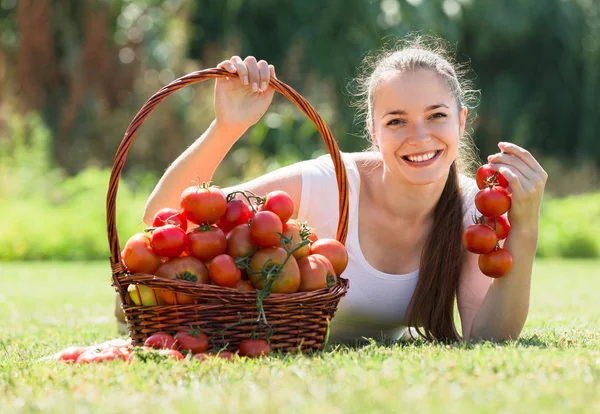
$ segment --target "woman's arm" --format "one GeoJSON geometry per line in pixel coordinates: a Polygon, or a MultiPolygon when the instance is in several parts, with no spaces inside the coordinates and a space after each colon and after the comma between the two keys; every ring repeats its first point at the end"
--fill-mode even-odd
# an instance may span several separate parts
{"type": "MultiPolygon", "coordinates": [[[[514,144],[500,143],[501,153],[492,155],[488,159],[493,169],[503,174],[509,183],[512,196],[512,203],[508,218],[511,223],[511,230],[503,246],[513,255],[513,267],[507,275],[492,282],[476,312],[474,306],[478,301],[474,295],[480,294],[485,291],[468,286],[469,281],[475,281],[485,277],[473,264],[473,257],[466,269],[470,274],[465,277],[465,286],[461,287],[464,304],[461,314],[463,321],[463,339],[504,340],[518,338],[527,318],[529,307],[532,268],[537,246],[539,214],[539,210],[547,177],[546,173],[530,153],[514,144]]],[[[459,302],[462,295],[459,291],[459,302]]]]}
{"type": "Polygon", "coordinates": [[[240,57],[234,56],[230,60],[222,62],[217,66],[233,73],[238,73],[239,77],[220,79],[216,81],[214,97],[215,119],[205,133],[174,161],[160,180],[147,201],[144,214],[144,222],[149,224],[157,211],[163,207],[179,208],[180,196],[183,190],[194,182],[210,181],[216,169],[229,150],[245,131],[262,117],[272,100],[274,89],[268,86],[271,75],[275,77],[274,67],[262,60],[258,62],[251,56],[242,61],[240,57]]]}

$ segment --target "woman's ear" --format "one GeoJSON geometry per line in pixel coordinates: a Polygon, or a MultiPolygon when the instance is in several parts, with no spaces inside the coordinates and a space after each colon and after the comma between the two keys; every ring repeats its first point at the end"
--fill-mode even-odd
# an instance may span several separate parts
{"type": "Polygon", "coordinates": [[[466,106],[462,106],[462,108],[460,112],[459,121],[459,136],[463,136],[465,129],[466,125],[466,121],[468,113],[468,109],[466,106]]]}

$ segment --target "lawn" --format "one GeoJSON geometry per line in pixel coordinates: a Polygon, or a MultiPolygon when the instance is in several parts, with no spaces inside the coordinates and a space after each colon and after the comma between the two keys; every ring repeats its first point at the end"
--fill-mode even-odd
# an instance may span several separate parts
{"type": "Polygon", "coordinates": [[[124,412],[244,412],[327,413],[432,412],[514,412],[518,413],[559,412],[598,413],[600,407],[600,261],[540,260],[536,262],[530,315],[521,339],[515,343],[442,346],[416,342],[386,347],[375,343],[359,349],[331,349],[314,357],[292,356],[234,363],[218,360],[202,364],[194,362],[127,365],[117,361],[103,365],[71,366],[54,363],[36,363],[37,359],[73,344],[87,345],[118,337],[112,315],[114,292],[110,284],[109,263],[0,263],[0,412],[124,412]]]}

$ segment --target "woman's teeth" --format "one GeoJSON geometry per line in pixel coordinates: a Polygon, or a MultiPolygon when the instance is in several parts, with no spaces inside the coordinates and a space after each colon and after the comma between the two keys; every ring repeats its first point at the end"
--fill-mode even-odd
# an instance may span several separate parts
{"type": "Polygon", "coordinates": [[[437,151],[433,151],[422,155],[414,156],[410,156],[408,155],[404,157],[406,159],[412,162],[421,162],[426,161],[434,157],[437,153],[437,151]]]}

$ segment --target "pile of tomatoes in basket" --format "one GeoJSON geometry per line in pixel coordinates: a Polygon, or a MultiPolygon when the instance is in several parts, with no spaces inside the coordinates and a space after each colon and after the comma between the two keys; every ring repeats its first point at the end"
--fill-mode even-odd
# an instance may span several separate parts
{"type": "Polygon", "coordinates": [[[512,269],[512,256],[509,251],[500,246],[500,241],[506,239],[510,230],[510,224],[506,216],[511,204],[511,193],[507,190],[508,182],[502,174],[494,172],[488,163],[480,167],[476,174],[476,181],[479,191],[475,197],[475,205],[480,214],[474,218],[475,224],[468,226],[463,235],[463,242],[469,251],[480,255],[478,261],[480,270],[487,276],[497,278],[505,275],[512,269]]]}
{"type": "MultiPolygon", "coordinates": [[[[291,218],[294,211],[294,201],[285,191],[272,191],[263,197],[247,191],[237,191],[227,195],[218,187],[205,183],[188,187],[181,193],[180,209],[164,208],[156,213],[151,227],[144,232],[133,235],[127,242],[122,252],[122,261],[128,272],[154,275],[159,278],[174,279],[197,284],[210,284],[249,293],[266,287],[273,293],[286,293],[307,292],[331,287],[347,266],[348,256],[344,245],[335,239],[318,239],[314,231],[307,224],[291,218]]],[[[131,284],[129,288],[130,299],[137,305],[150,306],[196,303],[193,296],[165,289],[152,289],[147,286],[131,284]]]]}

